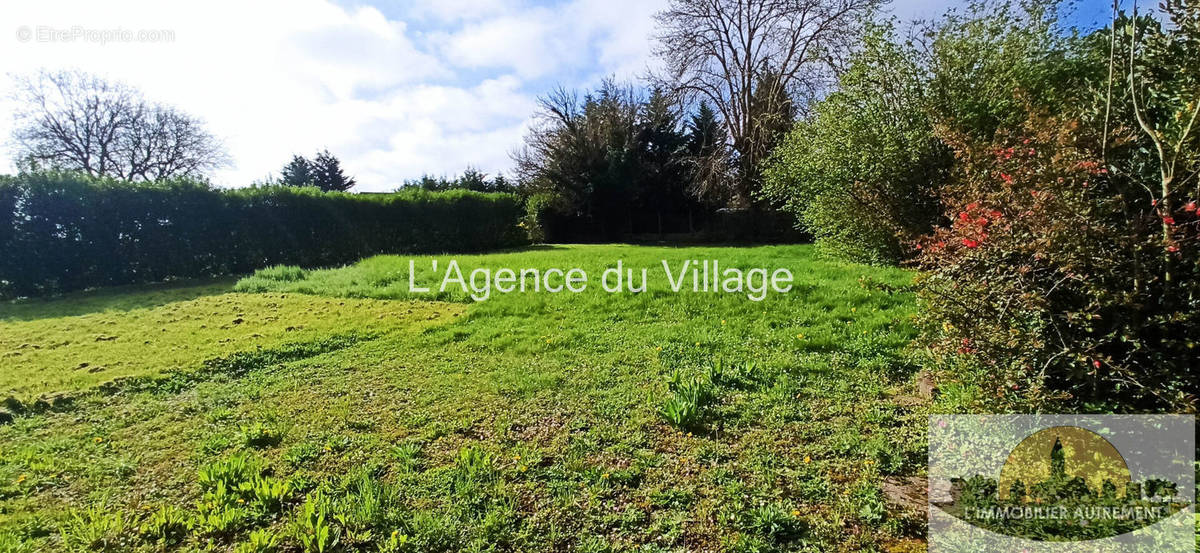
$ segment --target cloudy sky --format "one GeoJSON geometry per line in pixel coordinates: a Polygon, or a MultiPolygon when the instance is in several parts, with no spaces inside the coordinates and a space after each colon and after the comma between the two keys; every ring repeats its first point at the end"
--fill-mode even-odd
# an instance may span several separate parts
{"type": "MultiPolygon", "coordinates": [[[[213,176],[217,185],[241,186],[275,173],[294,153],[307,154],[326,147],[338,155],[364,191],[392,190],[402,182],[426,174],[453,176],[469,165],[492,174],[510,168],[509,153],[519,144],[534,108],[536,97],[560,85],[570,88],[590,87],[604,77],[635,78],[652,66],[652,16],[667,0],[405,0],[370,2],[335,2],[326,0],[166,2],[37,1],[5,2],[0,11],[0,75],[27,73],[39,69],[81,69],[140,88],[150,99],[172,104],[206,120],[211,131],[223,139],[235,164],[213,176]],[[124,31],[124,38],[103,42],[113,29],[124,31]]],[[[953,0],[896,0],[891,9],[903,18],[934,16],[957,2],[953,0]]],[[[1105,17],[1104,0],[1086,0],[1075,18],[1086,25],[1105,17]]],[[[0,140],[11,136],[13,105],[0,100],[0,140]]],[[[7,143],[0,147],[0,172],[11,171],[11,151],[7,143]]]]}

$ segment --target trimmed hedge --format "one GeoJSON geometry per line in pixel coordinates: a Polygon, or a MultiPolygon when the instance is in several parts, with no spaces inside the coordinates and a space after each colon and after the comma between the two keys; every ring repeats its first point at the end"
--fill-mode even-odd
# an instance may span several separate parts
{"type": "Polygon", "coordinates": [[[333,266],[384,253],[474,252],[520,245],[526,240],[517,225],[525,212],[519,198],[513,195],[462,191],[434,192],[407,190],[390,194],[327,193],[311,188],[269,187],[223,190],[192,181],[141,183],[89,178],[67,172],[0,176],[0,297],[38,296],[93,287],[242,273],[279,263],[307,267],[333,266]]]}

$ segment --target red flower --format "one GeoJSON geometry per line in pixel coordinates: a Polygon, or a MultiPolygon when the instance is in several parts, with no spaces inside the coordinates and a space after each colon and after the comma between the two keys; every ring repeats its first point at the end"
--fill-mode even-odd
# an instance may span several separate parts
{"type": "Polygon", "coordinates": [[[1168,225],[1174,225],[1175,223],[1176,222],[1172,216],[1167,215],[1163,217],[1163,222],[1168,225]]]}
{"type": "Polygon", "coordinates": [[[1101,362],[1098,360],[1093,360],[1093,364],[1094,368],[1099,369],[1101,366],[1101,362]]]}
{"type": "Polygon", "coordinates": [[[1174,253],[1179,251],[1179,248],[1175,245],[1169,245],[1167,249],[1169,252],[1174,253]]]}
{"type": "Polygon", "coordinates": [[[962,241],[963,245],[969,248],[976,248],[981,244],[977,241],[972,239],[964,238],[962,241]]]}
{"type": "Polygon", "coordinates": [[[960,212],[959,217],[960,221],[965,222],[969,221],[970,217],[968,213],[964,211],[965,212],[960,212]]]}
{"type": "Polygon", "coordinates": [[[976,202],[972,202],[966,206],[966,210],[968,211],[972,211],[978,208],[979,204],[976,202]]]}
{"type": "Polygon", "coordinates": [[[1195,201],[1190,201],[1183,207],[1187,211],[1197,211],[1197,205],[1195,201]]]}
{"type": "Polygon", "coordinates": [[[1012,176],[1006,173],[1002,173],[1001,172],[1000,177],[1003,182],[1007,184],[1012,184],[1013,180],[1012,176]]]}
{"type": "Polygon", "coordinates": [[[989,212],[989,216],[994,220],[1001,218],[1003,215],[1000,211],[996,210],[993,210],[989,212]]]}
{"type": "Polygon", "coordinates": [[[990,221],[987,218],[981,217],[976,220],[976,224],[981,225],[979,226],[984,226],[988,225],[990,221]]]}

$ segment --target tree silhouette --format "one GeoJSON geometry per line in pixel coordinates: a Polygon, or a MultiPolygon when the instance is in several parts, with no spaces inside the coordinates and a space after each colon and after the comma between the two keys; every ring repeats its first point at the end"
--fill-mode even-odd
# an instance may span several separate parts
{"type": "Polygon", "coordinates": [[[345,175],[340,166],[340,161],[327,150],[323,150],[311,161],[314,185],[327,192],[332,191],[346,191],[356,185],[355,180],[345,175]]]}
{"type": "Polygon", "coordinates": [[[298,155],[294,155],[292,161],[285,165],[281,172],[281,183],[287,186],[299,187],[304,186],[314,186],[314,179],[312,163],[302,156],[298,155]]]}

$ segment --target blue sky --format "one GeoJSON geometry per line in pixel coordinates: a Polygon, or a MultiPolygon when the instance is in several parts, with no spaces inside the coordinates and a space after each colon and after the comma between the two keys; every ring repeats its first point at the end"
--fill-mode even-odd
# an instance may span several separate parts
{"type": "MultiPolygon", "coordinates": [[[[188,4],[141,0],[105,4],[88,0],[43,0],[0,5],[0,20],[10,27],[0,37],[0,73],[25,73],[39,69],[79,68],[139,87],[151,99],[172,104],[207,120],[210,130],[224,140],[235,164],[213,176],[216,184],[239,187],[277,171],[295,153],[308,154],[325,147],[337,154],[365,191],[389,190],[421,174],[454,175],[470,164],[492,174],[510,169],[509,153],[519,145],[534,111],[536,97],[556,87],[585,88],[609,75],[633,79],[652,67],[652,16],[667,0],[390,0],[374,2],[335,0],[218,0],[188,4]],[[103,38],[114,29],[134,38],[103,38]],[[56,32],[77,36],[68,40],[52,38],[56,32]],[[22,39],[22,28],[33,34],[22,39]]],[[[904,19],[933,17],[961,2],[946,0],[894,0],[891,12],[904,19]]],[[[1069,22],[1089,29],[1106,22],[1112,4],[1096,0],[1075,3],[1069,22]]],[[[11,102],[0,100],[0,137],[11,135],[11,102]]],[[[11,157],[7,144],[0,151],[2,165],[11,157]]]]}

